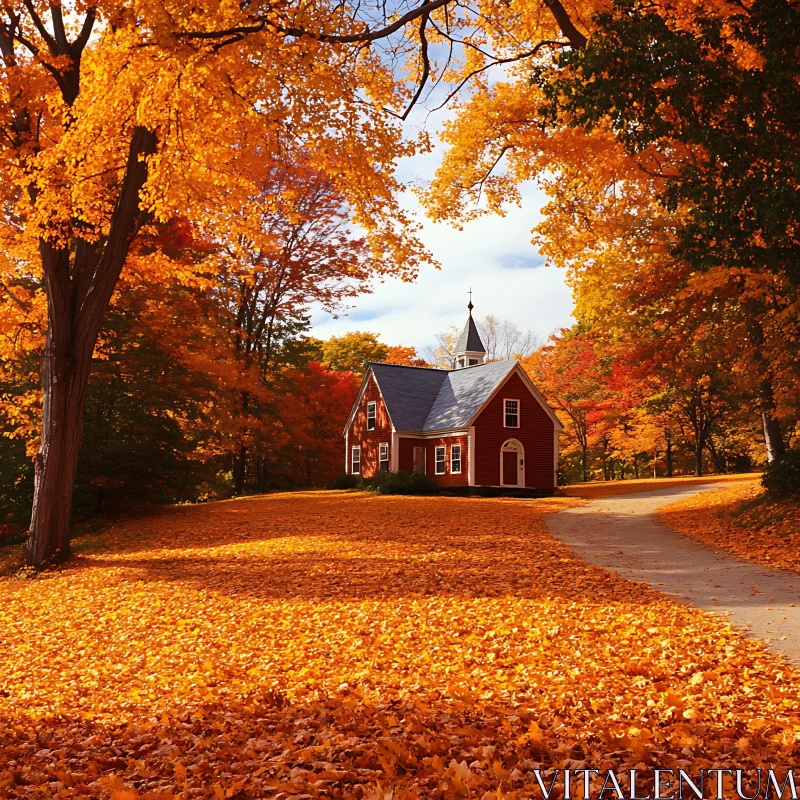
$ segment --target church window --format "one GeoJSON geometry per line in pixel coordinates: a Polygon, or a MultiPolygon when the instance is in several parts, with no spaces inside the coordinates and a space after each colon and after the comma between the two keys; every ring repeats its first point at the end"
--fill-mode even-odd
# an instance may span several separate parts
{"type": "Polygon", "coordinates": [[[519,400],[504,399],[504,427],[519,428],[519,400]]]}
{"type": "Polygon", "coordinates": [[[443,446],[437,446],[435,449],[435,474],[440,475],[445,474],[446,468],[446,448],[443,446]]]}
{"type": "Polygon", "coordinates": [[[450,451],[451,459],[450,470],[452,474],[457,474],[461,473],[461,445],[452,445],[450,451]]]}

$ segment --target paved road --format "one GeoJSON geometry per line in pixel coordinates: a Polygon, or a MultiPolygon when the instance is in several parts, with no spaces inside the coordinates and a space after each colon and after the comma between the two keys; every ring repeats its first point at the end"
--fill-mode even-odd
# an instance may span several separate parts
{"type": "Polygon", "coordinates": [[[724,487],[718,484],[669,488],[599,499],[578,507],[563,511],[549,518],[550,531],[589,562],[612,569],[622,577],[644,582],[667,595],[696,607],[725,615],[733,625],[745,629],[748,634],[767,642],[772,649],[784,654],[793,662],[800,663],[800,576],[786,571],[759,566],[727,554],[671,531],[657,521],[655,512],[681,498],[724,487]]]}

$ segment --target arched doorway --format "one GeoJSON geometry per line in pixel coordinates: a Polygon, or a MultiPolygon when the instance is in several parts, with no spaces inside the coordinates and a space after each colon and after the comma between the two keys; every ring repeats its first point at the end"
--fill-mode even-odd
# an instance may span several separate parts
{"type": "Polygon", "coordinates": [[[521,443],[515,439],[509,439],[502,445],[500,455],[500,482],[501,486],[525,486],[524,460],[524,449],[521,443]]]}

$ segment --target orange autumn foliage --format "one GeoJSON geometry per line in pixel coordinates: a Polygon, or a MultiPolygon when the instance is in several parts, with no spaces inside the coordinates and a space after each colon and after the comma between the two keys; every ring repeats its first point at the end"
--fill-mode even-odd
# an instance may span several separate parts
{"type": "Polygon", "coordinates": [[[763,488],[753,480],[719,491],[702,493],[674,504],[661,511],[659,515],[664,524],[681,533],[704,543],[766,566],[778,567],[800,573],[800,503],[791,499],[778,500],[765,498],[763,488]]]}
{"type": "Polygon", "coordinates": [[[37,579],[0,582],[0,639],[7,665],[0,688],[0,792],[14,798],[43,796],[140,798],[305,796],[309,798],[528,798],[540,795],[529,773],[533,767],[584,763],[619,769],[643,765],[744,768],[796,760],[800,675],[722,622],[581,561],[544,531],[547,514],[580,501],[558,498],[536,501],[379,497],[355,493],[302,493],[164,510],[76,542],[76,562],[37,579]]]}

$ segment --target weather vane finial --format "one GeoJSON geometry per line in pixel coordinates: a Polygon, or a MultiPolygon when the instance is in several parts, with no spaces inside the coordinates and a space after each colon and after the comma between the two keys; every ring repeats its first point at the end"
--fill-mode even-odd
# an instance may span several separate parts
{"type": "Polygon", "coordinates": [[[469,298],[468,309],[471,317],[472,308],[473,309],[474,307],[472,301],[472,290],[470,286],[469,291],[469,298]]]}

